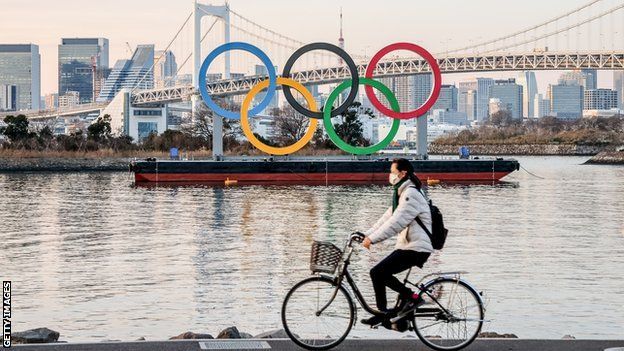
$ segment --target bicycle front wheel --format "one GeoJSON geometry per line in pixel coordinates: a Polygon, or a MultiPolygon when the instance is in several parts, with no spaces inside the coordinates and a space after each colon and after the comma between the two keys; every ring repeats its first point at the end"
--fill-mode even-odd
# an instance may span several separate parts
{"type": "Polygon", "coordinates": [[[458,350],[467,346],[477,337],[482,327],[484,315],[484,309],[479,293],[462,280],[451,278],[438,278],[426,284],[424,289],[429,293],[423,295],[425,303],[414,312],[412,323],[416,333],[423,343],[435,350],[458,350]]]}
{"type": "Polygon", "coordinates": [[[282,321],[284,329],[293,342],[302,347],[311,350],[326,350],[336,346],[344,340],[352,328],[354,319],[355,309],[352,299],[343,286],[338,286],[329,278],[316,276],[304,280],[295,285],[286,296],[282,308],[282,321]]]}

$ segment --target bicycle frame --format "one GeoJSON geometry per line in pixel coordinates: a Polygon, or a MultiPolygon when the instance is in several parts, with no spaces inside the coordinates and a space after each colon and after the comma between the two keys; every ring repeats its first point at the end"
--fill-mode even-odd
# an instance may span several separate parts
{"type": "MultiPolygon", "coordinates": [[[[347,241],[343,250],[343,257],[333,276],[323,275],[327,278],[334,280],[336,283],[336,287],[328,302],[316,312],[317,317],[332,303],[336,296],[339,288],[343,283],[343,278],[346,278],[346,282],[355,296],[356,299],[365,311],[374,315],[380,315],[380,311],[371,307],[366,301],[348,270],[350,262],[350,258],[353,252],[352,242],[355,241],[353,234],[347,241]]],[[[403,282],[405,285],[409,284],[417,288],[420,294],[426,294],[431,300],[437,304],[439,308],[428,308],[416,309],[417,316],[434,316],[441,312],[447,315],[452,315],[449,311],[440,304],[437,299],[428,292],[424,287],[427,284],[422,284],[423,279],[433,276],[443,276],[454,275],[459,280],[464,271],[431,273],[421,278],[418,282],[413,283],[408,280],[411,271],[410,267],[403,282]]],[[[397,316],[392,320],[401,318],[404,316],[397,316]]]]}

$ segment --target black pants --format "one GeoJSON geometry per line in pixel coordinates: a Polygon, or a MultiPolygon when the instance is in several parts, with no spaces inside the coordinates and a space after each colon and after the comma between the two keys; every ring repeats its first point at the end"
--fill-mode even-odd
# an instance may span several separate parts
{"type": "Polygon", "coordinates": [[[411,250],[395,250],[371,269],[370,273],[375,293],[377,306],[380,311],[385,311],[387,308],[386,287],[398,292],[401,297],[407,297],[412,295],[413,291],[407,287],[398,279],[393,275],[415,266],[422,267],[430,255],[428,252],[419,252],[411,250]]]}

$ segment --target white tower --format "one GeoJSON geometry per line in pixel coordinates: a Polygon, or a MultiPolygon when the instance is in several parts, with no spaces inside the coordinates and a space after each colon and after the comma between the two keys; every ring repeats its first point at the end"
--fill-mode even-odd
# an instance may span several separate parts
{"type": "MultiPolygon", "coordinates": [[[[205,5],[198,3],[197,0],[193,0],[194,29],[193,72],[193,85],[195,92],[191,99],[193,117],[200,103],[201,96],[199,94],[199,73],[203,57],[201,53],[201,21],[203,17],[208,15],[220,18],[223,22],[224,28],[224,43],[230,42],[230,17],[229,6],[227,2],[223,5],[219,6],[205,5]]],[[[213,120],[213,158],[218,159],[223,155],[223,117],[214,115],[213,120]]],[[[230,51],[224,52],[224,79],[230,79],[230,51]]]]}

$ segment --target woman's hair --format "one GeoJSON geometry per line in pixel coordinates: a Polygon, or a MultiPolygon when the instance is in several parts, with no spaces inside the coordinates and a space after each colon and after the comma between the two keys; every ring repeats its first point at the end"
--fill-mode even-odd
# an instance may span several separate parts
{"type": "Polygon", "coordinates": [[[415,174],[414,172],[414,168],[412,164],[409,160],[402,158],[397,158],[392,160],[392,164],[396,164],[397,170],[401,171],[405,171],[407,172],[407,176],[414,184],[418,189],[421,189],[422,184],[421,182],[415,174]]]}

